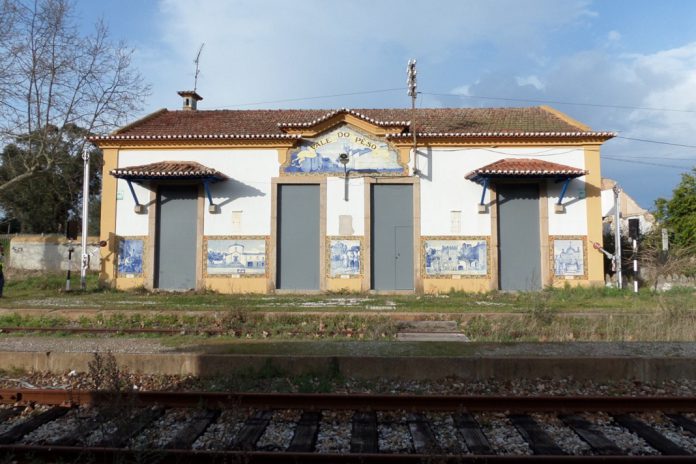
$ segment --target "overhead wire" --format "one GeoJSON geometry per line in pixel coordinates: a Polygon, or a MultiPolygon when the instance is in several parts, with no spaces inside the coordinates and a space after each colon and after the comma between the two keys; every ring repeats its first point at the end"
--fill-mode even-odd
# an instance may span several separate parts
{"type": "MultiPolygon", "coordinates": [[[[586,102],[577,102],[558,100],[532,99],[487,96],[479,95],[467,95],[451,93],[425,92],[419,90],[420,97],[418,107],[423,108],[423,95],[505,101],[569,105],[618,109],[674,112],[685,113],[696,113],[696,110],[649,107],[625,105],[616,105],[586,102]]],[[[350,92],[292,98],[251,102],[218,107],[215,109],[224,109],[265,104],[282,103],[350,96],[375,94],[406,90],[405,86],[392,88],[350,92]]],[[[664,145],[692,149],[696,149],[696,145],[693,145],[616,135],[615,138],[636,142],[664,145]]],[[[570,152],[572,150],[545,155],[541,152],[537,153],[523,153],[517,154],[498,151],[488,148],[478,147],[488,151],[513,156],[553,156],[570,152]]],[[[616,161],[636,160],[640,158],[626,156],[622,157],[603,155],[604,158],[616,161]]],[[[654,163],[649,165],[683,169],[683,167],[654,163]]],[[[690,161],[690,159],[684,159],[672,158],[676,160],[690,161]]],[[[446,149],[446,151],[455,151],[458,149],[446,149]]]]}
{"type": "Polygon", "coordinates": [[[477,95],[470,95],[451,93],[421,92],[427,95],[477,99],[536,103],[542,103],[579,106],[596,107],[618,109],[657,111],[691,113],[696,113],[696,110],[648,107],[625,105],[613,105],[597,103],[576,102],[556,100],[512,98],[510,97],[496,97],[477,95]]]}

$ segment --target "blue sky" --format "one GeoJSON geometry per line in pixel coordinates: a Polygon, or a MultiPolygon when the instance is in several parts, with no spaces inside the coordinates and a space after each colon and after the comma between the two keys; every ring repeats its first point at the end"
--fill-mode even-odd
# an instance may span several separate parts
{"type": "Polygon", "coordinates": [[[107,24],[114,40],[123,40],[135,48],[134,63],[152,87],[152,94],[144,104],[144,114],[163,107],[179,108],[178,90],[193,88],[194,58],[200,45],[205,42],[197,91],[204,97],[199,109],[408,107],[411,103],[405,92],[405,65],[410,57],[418,60],[419,107],[535,106],[543,101],[598,130],[615,130],[622,136],[603,145],[602,176],[614,178],[644,207],[651,208],[656,197],[669,197],[685,171],[696,165],[696,148],[676,145],[696,146],[696,3],[692,1],[590,0],[353,0],[349,2],[332,0],[99,0],[77,0],[76,19],[86,31],[100,16],[107,24]],[[639,142],[628,138],[667,142],[675,145],[639,142]]]}

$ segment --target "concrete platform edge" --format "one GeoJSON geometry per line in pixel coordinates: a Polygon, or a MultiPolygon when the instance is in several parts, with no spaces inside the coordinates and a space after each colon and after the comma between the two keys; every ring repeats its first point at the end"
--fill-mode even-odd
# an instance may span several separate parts
{"type": "MultiPolygon", "coordinates": [[[[345,376],[363,379],[380,378],[440,379],[447,377],[457,377],[463,380],[482,380],[493,378],[503,380],[545,378],[557,379],[570,377],[595,381],[605,381],[633,379],[645,382],[659,382],[674,379],[696,379],[696,357],[618,357],[596,358],[550,357],[487,357],[483,358],[451,357],[386,357],[233,355],[182,353],[137,354],[114,353],[117,363],[122,369],[133,372],[168,375],[191,375],[205,377],[220,375],[235,375],[242,371],[255,371],[269,364],[287,375],[296,375],[312,373],[319,374],[338,371],[345,376]]],[[[4,370],[45,371],[59,373],[74,370],[81,372],[87,371],[89,361],[93,359],[93,354],[84,352],[0,352],[0,367],[4,370]]]]}

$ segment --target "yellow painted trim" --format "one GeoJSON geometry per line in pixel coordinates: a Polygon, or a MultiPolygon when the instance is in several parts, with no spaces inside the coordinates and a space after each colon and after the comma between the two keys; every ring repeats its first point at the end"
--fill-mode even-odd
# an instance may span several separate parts
{"type": "Polygon", "coordinates": [[[326,207],[327,185],[327,177],[323,176],[305,176],[299,177],[284,176],[271,178],[271,232],[268,250],[268,257],[267,264],[268,268],[267,289],[268,293],[278,292],[289,293],[316,293],[326,291],[326,250],[325,246],[326,240],[326,222],[327,214],[326,207]],[[320,190],[320,211],[319,218],[320,224],[319,245],[319,290],[297,292],[277,288],[277,253],[278,233],[277,229],[278,225],[278,194],[279,186],[287,184],[314,184],[319,186],[320,190]]]}
{"type": "Polygon", "coordinates": [[[196,141],[148,140],[116,141],[107,141],[95,142],[101,149],[159,149],[164,148],[176,150],[181,149],[267,149],[288,148],[293,146],[299,141],[295,139],[269,140],[234,139],[232,140],[206,140],[196,141]]]}
{"type": "Polygon", "coordinates": [[[540,271],[541,275],[540,281],[542,289],[552,284],[552,275],[553,269],[548,267],[548,259],[545,258],[549,255],[549,219],[548,196],[548,182],[540,181],[538,185],[539,193],[540,235],[540,252],[541,256],[540,271]]]}
{"type": "Polygon", "coordinates": [[[261,294],[268,293],[267,288],[267,281],[266,277],[261,276],[236,279],[225,276],[221,277],[209,277],[204,280],[206,289],[208,290],[226,294],[238,294],[259,293],[261,294]]]}
{"type": "Polygon", "coordinates": [[[104,240],[108,241],[108,246],[101,248],[100,254],[101,258],[100,283],[115,286],[116,255],[117,247],[115,232],[116,228],[117,184],[117,179],[108,174],[110,170],[117,168],[118,162],[118,149],[103,149],[103,156],[101,206],[100,233],[100,240],[104,240]]]}
{"type": "Polygon", "coordinates": [[[546,105],[540,105],[539,108],[552,114],[567,123],[575,126],[584,131],[591,131],[592,129],[587,125],[583,123],[556,109],[546,105]]]}
{"type": "Polygon", "coordinates": [[[148,258],[144,266],[146,279],[145,280],[145,287],[149,290],[153,290],[155,281],[155,253],[156,235],[157,213],[157,188],[150,183],[145,184],[149,191],[149,200],[147,204],[148,224],[148,258]]]}
{"type": "Polygon", "coordinates": [[[364,237],[364,269],[361,288],[362,291],[373,291],[377,293],[396,294],[423,293],[423,281],[421,269],[422,254],[421,249],[421,203],[420,178],[407,176],[400,177],[364,177],[364,222],[365,226],[364,237]],[[371,232],[372,228],[371,211],[372,185],[377,184],[413,184],[413,260],[414,271],[413,276],[414,290],[396,291],[376,291],[371,288],[371,243],[372,239],[371,232]]]}
{"type": "Polygon", "coordinates": [[[490,291],[490,280],[486,278],[480,279],[469,278],[465,279],[433,278],[429,278],[423,281],[423,293],[430,294],[448,293],[453,291],[462,292],[485,292],[490,291]]]}
{"type": "Polygon", "coordinates": [[[342,292],[357,293],[361,292],[361,280],[356,279],[330,278],[326,278],[326,291],[331,292],[342,292]]]}
{"type": "MultiPolygon", "coordinates": [[[[607,136],[601,137],[594,137],[570,138],[560,136],[558,137],[504,137],[500,136],[494,137],[430,137],[420,136],[418,139],[418,150],[422,149],[442,147],[455,147],[463,149],[494,146],[499,147],[562,146],[566,147],[571,146],[580,147],[590,144],[596,144],[600,145],[605,141],[612,138],[607,136]]],[[[413,142],[412,139],[389,139],[389,143],[398,148],[405,147],[412,147],[413,142]]]]}
{"type": "Polygon", "coordinates": [[[500,282],[499,263],[500,247],[498,233],[498,212],[497,187],[495,183],[489,184],[489,190],[490,200],[488,204],[488,210],[490,215],[491,225],[491,238],[489,251],[491,258],[490,280],[488,290],[493,291],[500,289],[500,282]]]}
{"type": "Polygon", "coordinates": [[[587,221],[588,256],[588,279],[590,284],[597,285],[604,285],[604,262],[603,255],[594,249],[590,250],[589,246],[594,242],[603,243],[602,226],[601,193],[601,179],[600,156],[599,146],[584,146],[585,169],[589,171],[585,178],[587,221]]]}
{"type": "Polygon", "coordinates": [[[491,290],[500,290],[500,247],[498,230],[499,228],[499,213],[497,197],[497,187],[502,184],[508,185],[513,184],[527,184],[536,185],[538,189],[538,197],[540,254],[539,259],[540,269],[540,284],[542,289],[552,283],[548,265],[549,242],[548,229],[548,195],[547,182],[537,180],[517,179],[506,179],[493,182],[489,185],[489,190],[491,197],[489,209],[491,216],[491,249],[494,265],[491,274],[491,290]]]}

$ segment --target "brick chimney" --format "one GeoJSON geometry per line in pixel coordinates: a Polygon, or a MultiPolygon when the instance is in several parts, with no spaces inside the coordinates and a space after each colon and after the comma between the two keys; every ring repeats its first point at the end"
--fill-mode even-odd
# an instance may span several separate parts
{"type": "Polygon", "coordinates": [[[179,91],[178,94],[182,97],[183,101],[183,105],[182,109],[185,110],[195,111],[197,108],[197,102],[203,99],[199,94],[197,94],[195,90],[187,90],[185,91],[179,91]]]}

